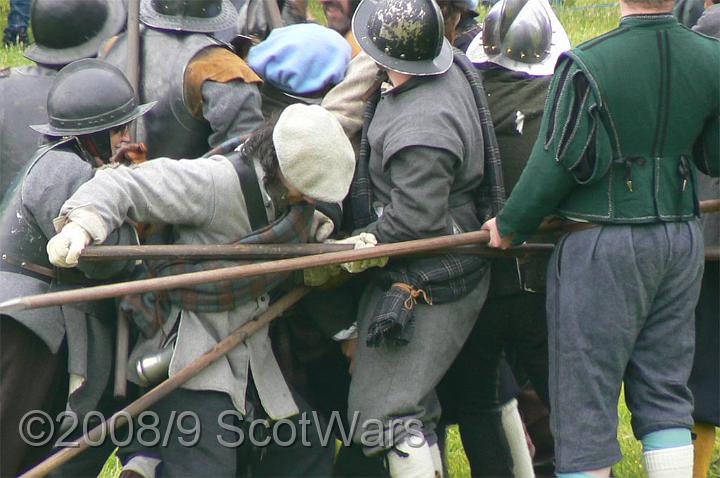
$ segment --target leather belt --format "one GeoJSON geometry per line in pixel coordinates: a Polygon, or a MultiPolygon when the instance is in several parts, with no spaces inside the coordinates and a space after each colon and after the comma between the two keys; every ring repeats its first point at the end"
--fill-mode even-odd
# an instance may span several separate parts
{"type": "Polygon", "coordinates": [[[17,273],[35,278],[43,281],[49,283],[57,277],[54,270],[34,263],[10,256],[3,252],[0,256],[0,270],[17,273]]]}

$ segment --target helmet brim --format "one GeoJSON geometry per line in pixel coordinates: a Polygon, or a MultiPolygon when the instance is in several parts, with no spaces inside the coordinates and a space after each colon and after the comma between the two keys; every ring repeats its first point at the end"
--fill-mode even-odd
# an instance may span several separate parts
{"type": "Polygon", "coordinates": [[[175,31],[181,31],[201,33],[212,33],[235,27],[237,20],[238,13],[234,5],[228,0],[222,0],[221,13],[215,17],[204,19],[184,18],[176,16],[163,15],[154,10],[150,4],[150,0],[142,0],[140,8],[140,21],[148,26],[159,29],[175,31]]]}
{"type": "Polygon", "coordinates": [[[108,18],[100,31],[93,37],[84,43],[71,48],[55,49],[42,46],[35,43],[27,47],[24,52],[25,57],[37,63],[54,66],[63,66],[79,59],[90,58],[97,56],[100,49],[104,42],[116,35],[123,29],[126,23],[127,15],[127,11],[123,1],[109,0],[106,3],[108,7],[108,18]]]}
{"type": "Polygon", "coordinates": [[[48,123],[37,125],[30,125],[30,128],[44,135],[60,137],[69,136],[75,136],[95,133],[101,131],[110,129],[130,122],[144,115],[157,104],[157,100],[152,102],[140,105],[133,110],[130,114],[100,127],[77,128],[71,129],[57,128],[48,123]]]}
{"type": "Polygon", "coordinates": [[[377,7],[377,0],[363,0],[358,7],[353,17],[352,24],[352,32],[361,48],[377,63],[386,69],[414,76],[427,76],[445,73],[451,66],[453,62],[453,51],[448,39],[444,38],[439,56],[431,60],[417,60],[413,61],[395,58],[385,53],[374,44],[368,32],[369,19],[374,15],[377,7]]]}

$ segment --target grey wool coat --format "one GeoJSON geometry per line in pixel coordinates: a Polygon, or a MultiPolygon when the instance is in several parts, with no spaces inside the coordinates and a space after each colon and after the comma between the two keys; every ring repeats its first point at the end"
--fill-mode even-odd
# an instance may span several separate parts
{"type": "MultiPolygon", "coordinates": [[[[365,229],[374,234],[382,244],[475,230],[481,227],[474,202],[483,176],[483,142],[478,111],[470,86],[459,67],[454,64],[446,74],[429,77],[413,77],[401,86],[384,91],[368,129],[368,140],[370,145],[369,172],[373,190],[373,206],[379,218],[365,229]]],[[[376,454],[403,441],[414,420],[422,421],[423,432],[430,443],[434,442],[439,405],[434,389],[459,352],[475,322],[486,298],[489,282],[489,270],[468,294],[454,301],[430,306],[420,301],[414,308],[415,328],[411,342],[404,347],[386,343],[375,348],[366,344],[367,331],[385,292],[378,281],[369,280],[361,300],[358,315],[359,342],[349,396],[348,418],[351,422],[358,412],[361,420],[353,438],[364,445],[366,454],[376,454]],[[383,439],[381,443],[369,443],[361,437],[374,426],[374,419],[383,424],[383,439]]]]}
{"type": "MultiPolygon", "coordinates": [[[[74,377],[69,403],[71,409],[82,415],[95,408],[109,378],[112,367],[113,333],[115,325],[115,310],[112,300],[5,313],[2,320],[16,320],[38,336],[52,353],[57,353],[64,340],[68,344],[68,373],[74,377]]],[[[7,208],[14,193],[23,195],[20,214],[24,214],[27,221],[41,231],[45,241],[54,235],[53,219],[57,216],[62,205],[80,185],[92,178],[96,170],[76,152],[72,140],[54,148],[32,161],[21,172],[15,187],[8,194],[2,206],[7,208]]],[[[79,286],[53,279],[49,284],[37,278],[7,270],[0,270],[0,302],[22,296],[75,288],[79,286]]],[[[87,265],[82,268],[84,275],[93,279],[106,279],[124,271],[127,265],[123,263],[107,263],[103,266],[87,265]]],[[[111,231],[104,240],[109,245],[136,244],[137,238],[133,227],[125,226],[111,231]]],[[[19,241],[37,240],[37,238],[18,237],[11,239],[19,241]]],[[[0,249],[7,251],[10,244],[0,244],[0,249]]]]}
{"type": "MultiPolygon", "coordinates": [[[[63,206],[58,219],[59,227],[68,220],[75,222],[90,232],[95,242],[101,242],[107,233],[129,219],[145,223],[174,224],[174,242],[180,244],[205,244],[232,243],[252,232],[238,176],[231,162],[222,156],[189,160],[156,159],[134,167],[121,167],[99,171],[95,178],[82,186],[63,206]]],[[[267,327],[252,336],[184,385],[184,389],[220,391],[229,395],[238,411],[244,414],[246,390],[250,370],[264,409],[273,420],[297,414],[298,410],[272,352],[267,327]]],[[[228,312],[198,313],[173,307],[162,330],[150,339],[141,340],[130,356],[130,380],[137,381],[134,364],[141,356],[158,350],[167,332],[179,322],[178,337],[169,370],[170,377],[214,346],[238,327],[255,318],[267,309],[269,300],[266,295],[251,300],[228,312]]],[[[262,185],[263,171],[256,162],[256,170],[266,202],[266,209],[270,220],[274,220],[270,200],[262,185]]]]}

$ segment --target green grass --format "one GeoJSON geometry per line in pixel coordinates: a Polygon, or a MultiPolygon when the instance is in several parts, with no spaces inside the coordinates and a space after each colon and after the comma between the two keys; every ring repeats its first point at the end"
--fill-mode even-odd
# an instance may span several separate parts
{"type": "MultiPolygon", "coordinates": [[[[22,55],[22,48],[16,47],[8,48],[3,45],[0,45],[0,67],[15,66],[30,63],[32,63],[22,55]]],[[[4,29],[7,22],[7,16],[9,9],[9,0],[0,0],[0,31],[4,29]]]]}
{"type": "MultiPolygon", "coordinates": [[[[564,5],[555,8],[559,18],[565,27],[574,45],[615,28],[620,18],[619,8],[615,6],[609,7],[584,8],[599,3],[588,0],[568,0],[564,5]]],[[[634,439],[630,425],[629,413],[622,400],[619,404],[620,424],[618,436],[625,458],[613,468],[617,478],[642,478],[647,476],[642,465],[640,444],[634,439]]],[[[450,459],[450,473],[453,478],[470,477],[469,468],[456,427],[450,429],[448,445],[448,455],[450,459]]],[[[0,48],[0,66],[15,66],[30,62],[23,57],[21,48],[0,48]]],[[[116,478],[119,474],[119,463],[113,454],[108,460],[100,476],[107,478],[116,478]]],[[[717,438],[714,461],[710,477],[720,477],[720,437],[717,438]]],[[[0,0],[0,29],[4,28],[9,7],[9,0],[0,0]]],[[[320,21],[324,19],[321,8],[315,0],[311,0],[309,7],[314,17],[320,21]]]]}

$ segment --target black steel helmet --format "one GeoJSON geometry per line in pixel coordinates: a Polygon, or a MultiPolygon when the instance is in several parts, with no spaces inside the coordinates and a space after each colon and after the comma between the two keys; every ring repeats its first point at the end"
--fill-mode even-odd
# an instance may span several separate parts
{"type": "Polygon", "coordinates": [[[449,69],[453,60],[452,47],[444,36],[444,20],[439,7],[434,0],[363,0],[359,5],[353,18],[352,25],[353,33],[363,50],[379,64],[390,70],[417,76],[441,74],[449,69]]]}
{"type": "Polygon", "coordinates": [[[491,9],[484,21],[483,32],[483,46],[487,56],[503,55],[513,60],[530,64],[542,62],[550,53],[553,31],[550,18],[546,10],[540,2],[535,0],[504,0],[491,9]]]}
{"type": "Polygon", "coordinates": [[[138,105],[133,89],[124,74],[116,67],[106,62],[95,59],[84,59],[72,63],[60,70],[48,94],[47,107],[49,123],[30,127],[43,134],[53,136],[75,136],[91,134],[125,124],[141,116],[154,106],[155,102],[142,105],[138,105]]]}
{"type": "Polygon", "coordinates": [[[104,41],[120,32],[125,24],[127,15],[123,2],[118,0],[34,0],[32,3],[30,23],[32,28],[35,43],[27,48],[24,53],[26,57],[38,63],[56,66],[62,66],[77,60],[96,56],[100,47],[104,41]]]}
{"type": "Polygon", "coordinates": [[[140,19],[144,24],[155,28],[178,31],[206,33],[210,33],[234,27],[237,20],[237,10],[229,0],[141,0],[140,19]]]}

